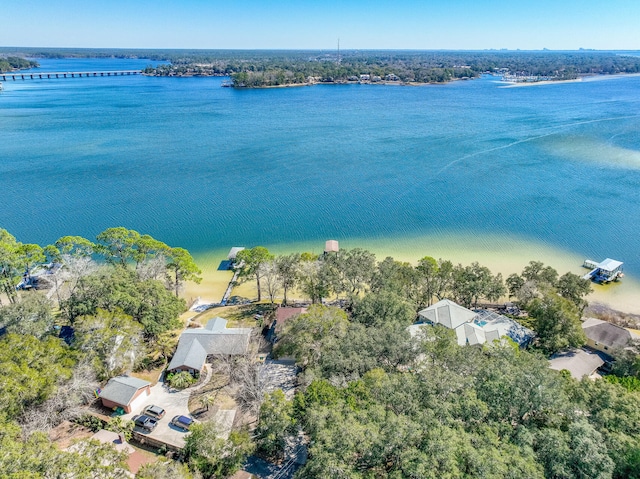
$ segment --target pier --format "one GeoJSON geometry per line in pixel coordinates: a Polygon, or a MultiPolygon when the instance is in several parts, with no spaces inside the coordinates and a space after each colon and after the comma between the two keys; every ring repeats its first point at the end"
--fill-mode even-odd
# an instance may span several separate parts
{"type": "Polygon", "coordinates": [[[50,79],[93,77],[106,77],[125,76],[138,75],[142,74],[142,70],[119,70],[117,71],[99,71],[77,72],[22,72],[0,73],[0,77],[3,81],[14,80],[12,81],[23,80],[50,79]]]}
{"type": "Polygon", "coordinates": [[[608,258],[599,263],[591,260],[585,260],[582,267],[589,269],[589,273],[586,274],[581,278],[593,281],[597,283],[608,283],[613,281],[617,281],[624,276],[622,272],[623,263],[619,261],[608,258]]]}

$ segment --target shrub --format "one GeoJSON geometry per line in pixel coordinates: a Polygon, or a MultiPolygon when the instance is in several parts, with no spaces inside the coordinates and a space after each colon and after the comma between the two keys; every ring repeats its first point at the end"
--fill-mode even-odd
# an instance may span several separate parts
{"type": "Polygon", "coordinates": [[[184,389],[194,384],[195,384],[196,380],[189,372],[183,371],[166,377],[168,382],[169,382],[170,386],[179,389],[184,389]]]}

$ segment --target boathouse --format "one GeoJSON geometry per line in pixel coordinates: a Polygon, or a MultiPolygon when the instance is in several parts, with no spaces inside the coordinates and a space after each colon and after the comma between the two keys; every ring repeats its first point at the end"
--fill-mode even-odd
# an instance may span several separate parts
{"type": "Polygon", "coordinates": [[[623,262],[618,261],[607,257],[605,260],[599,263],[586,259],[582,266],[591,270],[591,271],[583,276],[583,279],[588,279],[598,283],[608,283],[612,281],[616,281],[624,276],[622,272],[623,270],[623,262]]]}

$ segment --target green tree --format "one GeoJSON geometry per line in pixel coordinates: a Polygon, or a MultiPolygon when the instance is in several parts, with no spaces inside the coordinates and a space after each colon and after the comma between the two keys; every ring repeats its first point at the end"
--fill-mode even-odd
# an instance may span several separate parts
{"type": "Polygon", "coordinates": [[[475,262],[468,266],[464,267],[460,264],[454,268],[453,275],[454,279],[452,288],[452,292],[457,302],[468,308],[475,307],[480,299],[486,299],[495,300],[507,292],[503,284],[501,275],[494,277],[489,269],[475,262]]]}
{"type": "Polygon", "coordinates": [[[593,291],[591,285],[590,281],[572,273],[568,272],[559,278],[557,285],[557,290],[560,295],[572,302],[582,313],[587,305],[587,301],[583,298],[593,291]]]}
{"type": "Polygon", "coordinates": [[[586,338],[582,329],[578,310],[574,304],[552,292],[544,294],[543,298],[537,298],[532,301],[528,308],[529,315],[534,319],[534,328],[537,334],[540,347],[546,352],[551,354],[567,347],[579,347],[586,343],[586,338]]]}
{"type": "Polygon", "coordinates": [[[432,304],[432,300],[436,293],[437,283],[437,276],[439,269],[438,263],[433,257],[425,256],[419,260],[416,270],[419,273],[422,287],[422,293],[423,299],[420,303],[419,307],[429,306],[432,304]]]}
{"type": "Polygon", "coordinates": [[[45,432],[36,432],[24,438],[20,429],[17,425],[0,421],[0,477],[10,479],[37,479],[60,478],[97,479],[117,479],[125,477],[127,468],[126,463],[126,453],[118,452],[111,444],[103,444],[97,441],[84,440],[74,444],[68,451],[61,451],[51,441],[45,432]]]}
{"type": "Polygon", "coordinates": [[[276,459],[283,459],[284,453],[286,442],[286,438],[292,434],[295,422],[292,416],[293,410],[291,402],[286,400],[284,393],[279,388],[272,393],[267,394],[261,406],[258,421],[258,425],[255,431],[255,438],[258,449],[268,457],[276,459]]]}
{"type": "Polygon", "coordinates": [[[352,319],[367,326],[379,326],[388,323],[399,323],[407,326],[413,323],[416,318],[416,313],[415,308],[412,304],[391,292],[384,291],[380,293],[369,293],[362,297],[355,300],[352,306],[352,319]]]}
{"type": "Polygon", "coordinates": [[[64,343],[59,338],[49,337],[41,341],[30,335],[7,334],[0,339],[0,368],[3,373],[0,377],[0,400],[3,412],[11,419],[16,417],[30,407],[40,404],[55,392],[59,384],[71,377],[75,359],[64,343]]]}
{"type": "Polygon", "coordinates": [[[531,281],[540,285],[555,286],[558,278],[558,274],[556,270],[549,266],[544,266],[544,263],[537,261],[531,261],[524,269],[521,276],[527,281],[531,281]]]}
{"type": "Polygon", "coordinates": [[[90,256],[96,251],[96,245],[87,239],[79,236],[63,236],[56,241],[54,245],[55,249],[62,255],[90,256]]]}
{"type": "Polygon", "coordinates": [[[178,298],[168,291],[164,287],[159,281],[151,280],[140,281],[133,271],[120,268],[106,267],[91,275],[84,277],[82,282],[69,298],[60,304],[70,321],[74,322],[77,317],[85,315],[95,315],[98,309],[114,312],[120,310],[142,324],[148,338],[155,339],[166,331],[179,327],[178,317],[186,308],[185,300],[178,298]]]}
{"type": "Polygon", "coordinates": [[[283,255],[275,257],[275,263],[278,276],[283,289],[283,305],[287,305],[287,295],[289,291],[295,287],[299,279],[300,271],[300,265],[301,259],[299,253],[293,253],[288,255],[283,255]]]}
{"type": "Polygon", "coordinates": [[[275,352],[282,356],[293,356],[300,365],[316,365],[322,356],[327,345],[345,336],[349,323],[346,314],[341,309],[317,305],[312,305],[306,313],[292,319],[286,323],[282,338],[278,341],[275,352]]]}
{"type": "Polygon", "coordinates": [[[302,260],[300,267],[299,282],[299,289],[304,294],[315,304],[321,302],[323,298],[329,295],[331,291],[331,266],[324,262],[318,259],[310,261],[302,260]]]}
{"type": "Polygon", "coordinates": [[[250,249],[245,249],[239,252],[236,257],[236,261],[240,266],[240,276],[244,278],[252,277],[255,278],[257,287],[258,301],[261,301],[261,286],[260,282],[263,272],[261,266],[265,263],[273,260],[274,256],[269,252],[267,248],[261,246],[257,246],[250,249]]]}
{"type": "Polygon", "coordinates": [[[194,477],[185,465],[175,461],[165,460],[160,460],[156,462],[144,464],[136,474],[136,479],[194,479],[194,477]]]}
{"type": "Polygon", "coordinates": [[[336,253],[330,253],[326,255],[324,261],[328,267],[331,266],[333,271],[333,289],[339,293],[346,293],[351,296],[358,295],[367,288],[370,284],[376,268],[375,254],[359,248],[355,248],[351,250],[343,250],[336,253]]]}
{"type": "Polygon", "coordinates": [[[127,441],[131,440],[135,426],[134,422],[131,420],[122,419],[124,418],[117,416],[110,418],[106,425],[104,429],[123,435],[127,441]]]}
{"type": "Polygon", "coordinates": [[[97,373],[101,379],[107,379],[132,370],[137,361],[141,359],[144,353],[144,346],[142,334],[143,330],[140,324],[121,311],[112,312],[98,309],[94,316],[84,316],[77,319],[74,324],[75,338],[73,346],[92,360],[97,373]]]}
{"type": "Polygon", "coordinates": [[[201,271],[197,266],[194,259],[186,249],[180,248],[171,248],[167,253],[169,258],[169,262],[167,265],[167,269],[171,272],[171,276],[167,276],[168,280],[173,286],[177,298],[181,285],[186,281],[192,281],[196,283],[200,283],[202,279],[201,276],[201,271]]]}
{"type": "Polygon", "coordinates": [[[107,229],[99,234],[96,239],[100,242],[96,246],[96,251],[102,254],[107,262],[126,266],[128,261],[134,258],[135,252],[135,245],[140,239],[140,234],[136,231],[127,229],[123,227],[115,227],[107,229]]]}
{"type": "Polygon", "coordinates": [[[146,235],[140,235],[133,245],[134,249],[132,257],[136,264],[136,270],[138,270],[141,264],[150,258],[157,256],[166,256],[171,249],[164,243],[155,239],[149,235],[145,234],[146,235]]]}
{"type": "Polygon", "coordinates": [[[52,306],[49,300],[43,295],[36,293],[32,293],[21,297],[20,301],[0,308],[0,329],[4,328],[6,332],[20,334],[29,334],[40,339],[52,333],[54,324],[54,318],[52,312],[52,306]]]}
{"type": "Polygon", "coordinates": [[[396,294],[418,306],[420,302],[419,277],[415,268],[410,263],[395,261],[392,257],[388,257],[378,263],[377,271],[374,274],[371,283],[371,288],[372,292],[379,293],[384,291],[396,294]]]}
{"type": "Polygon", "coordinates": [[[17,302],[17,295],[15,287],[24,271],[20,259],[20,251],[21,243],[17,242],[16,238],[4,229],[0,229],[0,283],[1,289],[7,296],[11,304],[17,302]]]}
{"type": "Polygon", "coordinates": [[[207,478],[223,478],[231,475],[239,469],[246,459],[255,449],[248,433],[244,431],[232,431],[227,440],[220,437],[220,432],[215,422],[209,421],[208,422],[193,424],[190,434],[186,438],[184,450],[185,456],[190,468],[200,472],[207,478]]]}

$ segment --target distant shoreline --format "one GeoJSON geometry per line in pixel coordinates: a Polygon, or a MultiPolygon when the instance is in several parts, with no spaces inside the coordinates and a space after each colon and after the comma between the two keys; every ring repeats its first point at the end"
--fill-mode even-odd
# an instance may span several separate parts
{"type": "Polygon", "coordinates": [[[596,81],[618,78],[625,77],[636,77],[640,76],[640,73],[618,73],[614,74],[602,74],[584,75],[575,79],[565,80],[550,80],[526,82],[517,82],[501,80],[496,83],[505,83],[499,88],[513,88],[537,86],[545,85],[577,83],[581,82],[596,81]]]}

